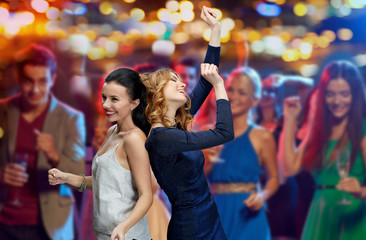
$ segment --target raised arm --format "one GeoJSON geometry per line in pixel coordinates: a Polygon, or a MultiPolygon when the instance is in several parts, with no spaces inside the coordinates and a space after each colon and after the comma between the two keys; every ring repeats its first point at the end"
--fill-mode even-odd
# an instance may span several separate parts
{"type": "Polygon", "coordinates": [[[292,176],[297,174],[301,167],[301,162],[304,155],[304,150],[308,140],[308,137],[305,138],[298,149],[296,148],[295,143],[295,136],[297,125],[297,117],[299,116],[301,109],[300,101],[298,97],[290,97],[285,100],[284,105],[284,123],[283,130],[280,137],[278,158],[282,167],[284,171],[285,176],[292,176]]]}
{"type": "Polygon", "coordinates": [[[161,152],[167,155],[181,152],[199,150],[215,146],[220,145],[233,139],[234,137],[232,115],[230,106],[224,85],[223,79],[219,76],[216,65],[210,64],[202,64],[202,73],[212,84],[214,86],[217,100],[217,121],[215,127],[215,129],[211,130],[196,132],[190,132],[172,128],[157,128],[152,130],[158,132],[152,135],[154,141],[162,150],[161,152]]]}
{"type": "MultiPolygon", "coordinates": [[[[201,18],[209,25],[211,30],[211,34],[209,44],[204,62],[205,63],[216,64],[214,65],[219,66],[220,50],[220,44],[221,26],[220,22],[217,21],[217,17],[215,12],[211,8],[203,7],[201,14],[201,18]]],[[[190,114],[195,115],[205,100],[212,89],[212,85],[204,79],[204,78],[201,74],[199,81],[190,96],[191,100],[191,107],[190,114]]]]}
{"type": "Polygon", "coordinates": [[[124,239],[125,235],[129,230],[132,227],[146,214],[150,207],[152,203],[152,189],[150,169],[150,164],[148,154],[144,146],[146,138],[143,132],[134,131],[129,134],[125,140],[123,148],[126,153],[130,168],[138,190],[139,197],[130,215],[121,223],[114,229],[111,235],[111,240],[113,240],[116,238],[120,239],[124,239]]]}

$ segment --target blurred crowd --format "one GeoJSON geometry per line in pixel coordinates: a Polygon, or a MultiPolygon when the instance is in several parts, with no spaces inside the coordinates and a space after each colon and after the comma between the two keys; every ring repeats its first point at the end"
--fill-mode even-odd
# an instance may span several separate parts
{"type": "MultiPolygon", "coordinates": [[[[366,112],[363,79],[355,64],[347,61],[333,61],[323,69],[320,80],[276,73],[261,77],[258,71],[246,63],[220,75],[224,78],[233,116],[235,139],[229,143],[213,148],[203,150],[206,162],[204,169],[217,205],[223,227],[229,239],[363,239],[366,235],[366,211],[364,186],[366,154],[364,117],[366,112]],[[347,173],[342,175],[338,159],[339,151],[349,151],[347,173]],[[337,204],[343,196],[349,201],[348,205],[337,204]]],[[[2,203],[0,214],[0,232],[10,227],[15,234],[29,233],[36,239],[93,239],[92,222],[92,194],[87,191],[79,193],[62,184],[57,188],[49,186],[45,178],[49,167],[57,167],[76,174],[90,173],[92,158],[104,142],[107,130],[110,126],[100,108],[100,90],[92,89],[85,76],[76,75],[71,79],[70,89],[63,89],[76,99],[72,104],[66,99],[57,100],[51,88],[60,80],[56,73],[56,58],[50,50],[35,44],[18,54],[16,65],[19,93],[1,101],[0,130],[1,169],[2,203]],[[22,158],[27,164],[21,165],[22,158]]],[[[185,89],[188,94],[194,89],[200,74],[199,66],[201,59],[186,56],[171,62],[170,66],[162,66],[157,63],[142,63],[129,67],[140,73],[152,72],[163,67],[171,67],[186,85],[185,89]]],[[[171,209],[166,196],[153,177],[154,202],[147,216],[152,239],[165,240],[171,209]]],[[[212,91],[190,126],[194,130],[205,130],[214,128],[216,117],[215,95],[212,91]]]]}

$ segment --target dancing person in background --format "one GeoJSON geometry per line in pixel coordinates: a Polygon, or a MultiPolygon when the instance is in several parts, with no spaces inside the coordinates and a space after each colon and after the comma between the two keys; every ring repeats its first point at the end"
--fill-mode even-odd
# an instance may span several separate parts
{"type": "Polygon", "coordinates": [[[256,119],[257,124],[267,129],[273,133],[279,124],[279,118],[275,104],[277,90],[278,78],[281,77],[277,74],[273,74],[267,78],[262,81],[262,95],[258,105],[256,109],[257,114],[256,119]]]}
{"type": "Polygon", "coordinates": [[[295,175],[303,168],[312,172],[316,185],[316,189],[302,235],[302,239],[364,239],[366,235],[366,187],[364,186],[366,157],[366,128],[365,117],[366,105],[363,82],[360,72],[354,64],[346,61],[336,61],[327,65],[322,74],[319,86],[314,120],[311,130],[297,149],[294,143],[297,120],[301,110],[299,98],[295,97],[286,99],[284,106],[284,131],[281,137],[284,169],[287,175],[295,175]],[[341,161],[348,163],[348,177],[341,178],[337,168],[341,161]],[[343,195],[346,191],[346,199],[351,202],[347,205],[343,205],[339,203],[343,195]]]}
{"type": "Polygon", "coordinates": [[[112,239],[127,240],[138,239],[144,240],[151,239],[147,222],[146,214],[152,203],[151,176],[148,154],[144,147],[146,136],[150,128],[144,113],[146,105],[145,98],[146,88],[142,83],[139,74],[131,69],[119,68],[111,73],[106,77],[102,92],[102,106],[106,113],[109,122],[116,122],[116,124],[110,127],[105,141],[96,154],[93,160],[92,171],[92,176],[81,176],[63,172],[55,168],[49,171],[49,181],[51,185],[65,183],[78,188],[79,192],[88,189],[93,191],[93,229],[98,240],[112,239]]]}
{"type": "Polygon", "coordinates": [[[225,143],[220,156],[221,161],[216,161],[208,176],[221,219],[223,227],[228,239],[270,239],[270,231],[266,217],[264,204],[276,191],[278,187],[278,175],[276,159],[276,147],[274,139],[271,132],[252,123],[248,118],[250,110],[257,105],[261,97],[261,81],[257,72],[253,68],[246,67],[234,70],[228,79],[226,87],[231,106],[234,128],[235,138],[232,142],[225,143]],[[266,186],[261,190],[257,189],[262,165],[268,173],[268,180],[266,186]]]}
{"type": "Polygon", "coordinates": [[[56,80],[57,61],[53,53],[45,47],[37,44],[32,44],[19,52],[16,58],[16,73],[21,92],[0,102],[0,128],[5,129],[4,134],[0,141],[0,240],[18,240],[71,239],[75,238],[74,229],[73,196],[70,188],[65,185],[61,185],[57,188],[42,183],[47,180],[47,171],[54,166],[66,171],[82,174],[85,170],[84,160],[85,154],[85,124],[83,114],[60,101],[50,92],[56,80]],[[23,166],[18,160],[18,156],[23,156],[23,166]]]}
{"type": "Polygon", "coordinates": [[[177,61],[172,63],[171,65],[171,69],[176,73],[177,73],[182,80],[182,82],[186,84],[186,90],[185,90],[188,95],[192,92],[196,85],[198,81],[199,73],[199,62],[195,59],[194,58],[185,56],[181,58],[177,61]]]}
{"type": "MultiPolygon", "coordinates": [[[[282,173],[280,165],[278,169],[279,181],[279,188],[267,202],[267,209],[266,213],[271,232],[272,238],[279,238],[284,237],[295,238],[295,214],[296,210],[298,189],[295,177],[286,178],[282,173]]],[[[277,93],[279,83],[284,83],[280,80],[287,77],[279,74],[272,74],[262,81],[262,96],[256,109],[257,115],[256,123],[269,130],[273,135],[277,145],[280,133],[282,129],[282,122],[280,117],[283,113],[278,112],[279,108],[276,101],[277,98],[283,98],[277,95],[282,93],[277,93]]],[[[264,184],[267,178],[267,172],[263,171],[260,182],[264,184]]]]}
{"type": "MultiPolygon", "coordinates": [[[[295,222],[295,226],[296,238],[300,240],[302,232],[315,190],[315,183],[311,173],[305,169],[301,169],[296,175],[295,177],[298,188],[297,194],[296,211],[295,213],[296,217],[295,222]]],[[[317,88],[313,88],[309,94],[308,98],[305,103],[302,113],[302,118],[301,118],[295,140],[296,146],[299,146],[301,142],[305,139],[309,131],[311,131],[316,107],[317,92],[317,88]]],[[[282,153],[283,154],[280,150],[278,153],[278,158],[281,166],[282,159],[282,153]]],[[[278,149],[283,149],[283,146],[278,146],[278,149]]],[[[292,177],[288,176],[287,179],[292,177]]]]}
{"type": "Polygon", "coordinates": [[[149,153],[151,166],[158,182],[167,195],[172,205],[172,215],[168,229],[168,239],[226,239],[220,221],[215,202],[212,197],[203,171],[204,159],[201,149],[212,147],[231,140],[233,136],[232,121],[229,102],[228,102],[223,79],[219,76],[217,67],[219,63],[221,25],[217,20],[217,16],[211,8],[203,7],[200,17],[211,27],[211,35],[205,60],[201,67],[201,78],[188,99],[185,90],[185,85],[176,73],[169,69],[163,69],[150,74],[145,84],[147,88],[147,102],[146,115],[152,127],[145,146],[149,153]],[[214,86],[217,102],[217,121],[215,129],[201,132],[189,132],[187,127],[211,90],[214,86]]]}

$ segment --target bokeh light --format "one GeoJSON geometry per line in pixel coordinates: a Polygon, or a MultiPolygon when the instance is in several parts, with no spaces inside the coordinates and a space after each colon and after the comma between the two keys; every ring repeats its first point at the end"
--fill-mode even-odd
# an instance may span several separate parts
{"type": "Polygon", "coordinates": [[[50,7],[47,12],[46,15],[48,19],[53,20],[57,20],[55,19],[59,18],[60,14],[60,10],[59,9],[54,7],[50,7]]]}
{"type": "Polygon", "coordinates": [[[188,10],[182,10],[180,14],[181,15],[181,19],[186,22],[189,22],[193,20],[195,16],[193,12],[194,11],[188,10]]]}
{"type": "Polygon", "coordinates": [[[302,66],[301,65],[300,71],[301,75],[305,77],[311,77],[315,75],[318,71],[319,70],[319,66],[315,64],[306,64],[302,66]]]}
{"type": "Polygon", "coordinates": [[[190,10],[192,11],[194,7],[192,2],[188,1],[181,1],[179,4],[179,8],[181,11],[184,10],[190,10]]]}
{"type": "Polygon", "coordinates": [[[169,22],[172,24],[176,25],[180,23],[182,20],[180,14],[176,12],[175,12],[171,14],[171,18],[169,22]]]}
{"type": "Polygon", "coordinates": [[[141,21],[143,20],[145,16],[145,12],[142,9],[138,8],[134,8],[132,9],[131,9],[130,13],[131,17],[137,21],[141,21]]]}
{"type": "Polygon", "coordinates": [[[362,0],[347,0],[345,1],[349,7],[354,8],[359,8],[359,9],[364,7],[366,3],[366,1],[362,0]]]}
{"type": "Polygon", "coordinates": [[[91,48],[89,52],[87,54],[88,58],[92,60],[98,60],[103,59],[106,55],[106,50],[103,48],[94,47],[92,48],[91,48]]]}
{"type": "Polygon", "coordinates": [[[154,42],[152,46],[152,52],[157,55],[168,56],[172,55],[174,53],[175,49],[175,44],[172,42],[168,40],[158,40],[154,42]]]}
{"type": "Polygon", "coordinates": [[[107,15],[111,14],[113,10],[111,3],[106,1],[107,2],[104,2],[99,5],[99,9],[102,14],[107,15]]]}
{"type": "Polygon", "coordinates": [[[302,17],[300,16],[305,16],[307,12],[307,8],[305,4],[301,2],[300,3],[296,3],[294,7],[294,12],[296,15],[302,17]]]}
{"type": "Polygon", "coordinates": [[[166,4],[166,8],[173,12],[178,11],[179,9],[179,3],[177,1],[173,0],[169,1],[167,1],[166,4]]]}
{"type": "Polygon", "coordinates": [[[286,49],[282,55],[282,59],[287,62],[296,61],[300,58],[300,54],[298,50],[296,49],[287,49],[287,51],[286,49]]]}
{"type": "Polygon", "coordinates": [[[353,33],[350,29],[344,28],[342,28],[337,31],[337,35],[340,40],[347,41],[351,39],[352,39],[353,35],[353,33]]]}
{"type": "Polygon", "coordinates": [[[6,22],[4,21],[8,20],[9,16],[9,12],[6,8],[2,7],[0,7],[0,23],[2,22],[6,22]]]}
{"type": "Polygon", "coordinates": [[[32,0],[31,3],[32,8],[37,11],[37,12],[42,13],[46,12],[48,10],[49,4],[47,1],[41,0],[32,0]]]}
{"type": "Polygon", "coordinates": [[[172,41],[176,44],[183,44],[189,41],[189,34],[185,32],[177,32],[179,33],[174,33],[172,37],[172,41]]]}
{"type": "Polygon", "coordinates": [[[158,10],[157,15],[159,20],[161,21],[165,21],[167,22],[171,20],[172,19],[172,15],[170,11],[167,9],[162,8],[158,10]]]}

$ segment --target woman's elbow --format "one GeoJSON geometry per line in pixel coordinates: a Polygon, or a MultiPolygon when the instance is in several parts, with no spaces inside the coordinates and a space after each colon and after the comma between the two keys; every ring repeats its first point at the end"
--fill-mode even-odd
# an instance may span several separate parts
{"type": "Polygon", "coordinates": [[[150,208],[153,202],[153,197],[152,190],[151,192],[147,192],[140,195],[140,200],[142,200],[148,208],[150,208]]]}
{"type": "Polygon", "coordinates": [[[229,132],[228,137],[228,141],[230,141],[234,139],[235,137],[234,133],[234,129],[231,128],[228,132],[229,132]]]}
{"type": "Polygon", "coordinates": [[[233,128],[229,128],[226,132],[225,135],[225,139],[226,141],[230,141],[234,139],[234,137],[235,137],[233,128]]]}

